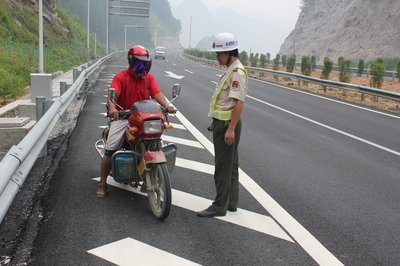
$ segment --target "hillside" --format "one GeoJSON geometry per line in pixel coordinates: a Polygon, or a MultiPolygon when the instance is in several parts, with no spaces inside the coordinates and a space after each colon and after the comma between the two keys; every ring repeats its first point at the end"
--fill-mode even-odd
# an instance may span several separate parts
{"type": "MultiPolygon", "coordinates": [[[[26,88],[29,84],[30,80],[30,73],[38,72],[38,1],[30,0],[8,0],[6,1],[0,1],[0,75],[0,100],[11,100],[26,93],[26,88]]],[[[89,55],[86,46],[86,36],[85,32],[74,17],[57,5],[57,0],[44,0],[43,5],[44,43],[44,68],[45,72],[50,73],[58,71],[64,71],[89,60],[95,56],[92,51],[89,55]]]]}
{"type": "Polygon", "coordinates": [[[294,30],[289,35],[285,40],[280,49],[280,54],[291,54],[296,53],[298,58],[304,55],[315,55],[320,63],[326,55],[334,60],[341,56],[355,60],[362,59],[370,60],[380,57],[388,58],[399,57],[400,53],[400,33],[399,29],[400,21],[400,1],[396,0],[373,1],[357,0],[339,0],[335,1],[317,0],[303,0],[303,6],[294,30]]]}

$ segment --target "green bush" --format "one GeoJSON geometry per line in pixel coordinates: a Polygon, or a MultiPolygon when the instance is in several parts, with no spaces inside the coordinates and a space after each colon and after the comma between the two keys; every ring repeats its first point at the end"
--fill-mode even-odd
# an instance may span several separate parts
{"type": "Polygon", "coordinates": [[[381,88],[383,83],[384,77],[385,67],[382,59],[378,59],[374,61],[371,67],[371,74],[372,76],[370,80],[370,86],[373,87],[377,88],[381,88]]]}
{"type": "Polygon", "coordinates": [[[301,72],[303,75],[310,76],[311,74],[312,69],[311,58],[310,56],[304,56],[302,57],[301,66],[301,72]]]}
{"type": "Polygon", "coordinates": [[[364,71],[365,67],[365,61],[362,59],[360,59],[358,63],[358,69],[357,76],[360,77],[361,77],[364,71]]]}
{"type": "Polygon", "coordinates": [[[351,78],[351,68],[350,70],[351,64],[351,60],[348,60],[344,58],[342,58],[341,62],[340,60],[339,71],[339,79],[340,81],[345,83],[349,83],[351,78]]]}
{"type": "Polygon", "coordinates": [[[260,63],[260,67],[262,68],[265,68],[266,64],[266,56],[265,54],[261,54],[260,57],[260,61],[259,59],[260,63]]]}
{"type": "Polygon", "coordinates": [[[296,55],[291,55],[288,59],[286,69],[287,72],[292,73],[294,69],[296,62],[296,55]]]}
{"type": "Polygon", "coordinates": [[[397,77],[400,83],[400,60],[397,64],[396,68],[397,72],[397,77]]]}
{"type": "Polygon", "coordinates": [[[329,76],[332,70],[333,66],[333,62],[330,58],[326,57],[324,59],[324,66],[322,72],[321,78],[324,79],[329,79],[329,76]]]}

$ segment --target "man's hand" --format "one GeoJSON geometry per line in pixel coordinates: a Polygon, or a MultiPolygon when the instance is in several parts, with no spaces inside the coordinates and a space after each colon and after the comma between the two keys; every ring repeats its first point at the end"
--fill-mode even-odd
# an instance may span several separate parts
{"type": "Polygon", "coordinates": [[[169,112],[167,113],[176,113],[177,110],[172,106],[168,105],[167,107],[164,108],[169,112]]]}
{"type": "Polygon", "coordinates": [[[227,130],[225,133],[224,139],[226,144],[228,145],[232,145],[234,142],[234,137],[235,133],[234,129],[230,128],[229,126],[227,130]]]}
{"type": "Polygon", "coordinates": [[[118,120],[119,118],[118,110],[114,107],[116,106],[112,106],[110,105],[108,110],[108,114],[112,121],[113,120],[118,120]]]}
{"type": "Polygon", "coordinates": [[[207,129],[207,130],[211,132],[212,130],[213,132],[213,122],[212,120],[210,124],[207,129]]]}

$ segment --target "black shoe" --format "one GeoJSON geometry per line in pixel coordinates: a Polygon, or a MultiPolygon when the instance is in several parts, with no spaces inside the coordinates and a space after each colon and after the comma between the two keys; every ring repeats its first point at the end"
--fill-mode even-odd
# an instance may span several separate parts
{"type": "Polygon", "coordinates": [[[206,209],[202,211],[198,212],[197,211],[197,216],[202,217],[210,217],[221,216],[225,216],[221,214],[219,214],[217,213],[213,205],[210,206],[206,209]]]}
{"type": "Polygon", "coordinates": [[[228,211],[232,212],[236,212],[237,210],[237,208],[232,208],[228,207],[228,211]]]}

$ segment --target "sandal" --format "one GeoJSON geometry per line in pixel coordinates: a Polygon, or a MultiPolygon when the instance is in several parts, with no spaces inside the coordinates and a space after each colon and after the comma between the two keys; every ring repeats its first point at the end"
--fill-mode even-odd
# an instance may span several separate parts
{"type": "Polygon", "coordinates": [[[96,195],[97,198],[105,198],[107,194],[107,185],[105,184],[100,184],[100,182],[97,188],[96,195]]]}

